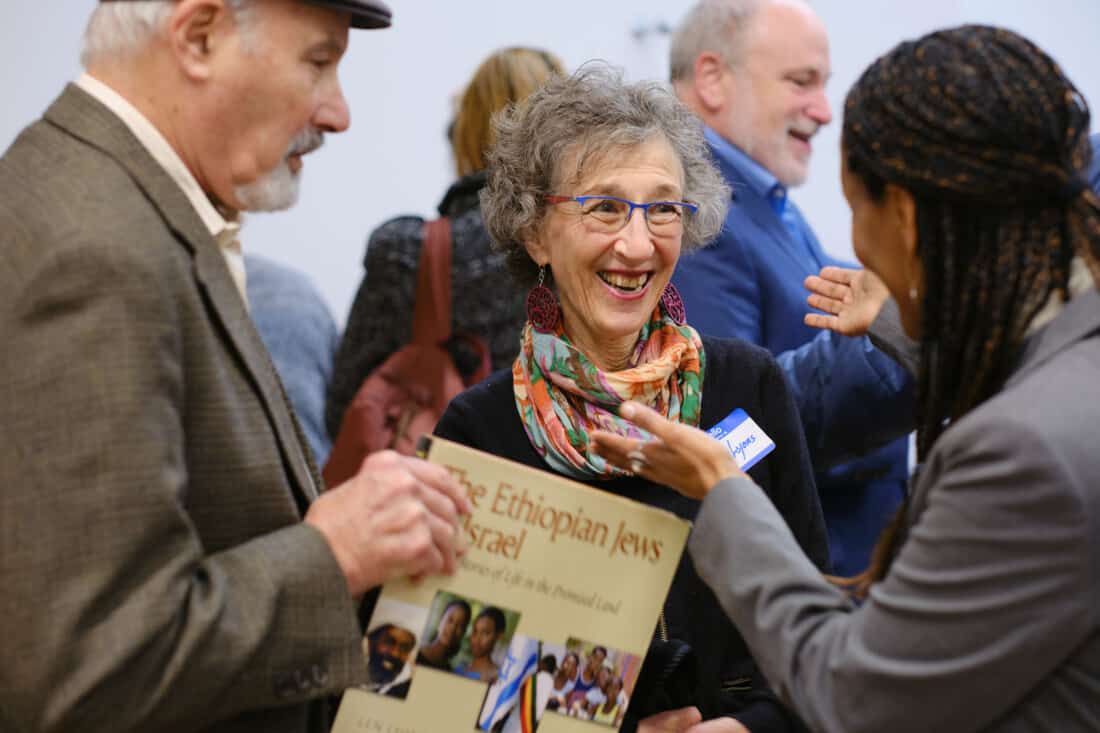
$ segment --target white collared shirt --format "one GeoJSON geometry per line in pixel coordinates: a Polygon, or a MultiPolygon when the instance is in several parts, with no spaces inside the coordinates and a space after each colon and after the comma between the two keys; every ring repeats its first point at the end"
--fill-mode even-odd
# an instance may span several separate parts
{"type": "Polygon", "coordinates": [[[246,279],[242,249],[239,241],[240,221],[227,220],[215,207],[177,153],[152,123],[133,105],[110,87],[85,72],[77,80],[75,84],[109,109],[128,127],[142,145],[181,189],[220,248],[242,299],[247,308],[246,279]]]}

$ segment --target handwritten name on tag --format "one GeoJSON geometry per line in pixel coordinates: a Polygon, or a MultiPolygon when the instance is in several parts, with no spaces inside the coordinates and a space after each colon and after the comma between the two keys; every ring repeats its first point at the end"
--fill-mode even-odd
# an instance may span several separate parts
{"type": "Polygon", "coordinates": [[[774,450],[775,444],[759,426],[740,407],[706,432],[724,444],[730,452],[738,466],[742,471],[747,471],[774,450]]]}

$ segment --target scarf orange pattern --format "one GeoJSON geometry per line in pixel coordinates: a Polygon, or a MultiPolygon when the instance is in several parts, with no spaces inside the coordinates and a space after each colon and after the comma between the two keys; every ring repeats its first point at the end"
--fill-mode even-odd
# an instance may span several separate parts
{"type": "Polygon", "coordinates": [[[705,357],[699,335],[691,326],[675,324],[658,306],[641,332],[629,365],[625,370],[604,373],[568,341],[560,322],[554,333],[540,333],[528,324],[523,331],[521,351],[513,366],[513,383],[517,409],[533,446],[552,469],[578,479],[617,477],[625,473],[589,451],[588,433],[595,428],[630,437],[645,438],[649,436],[617,415],[618,405],[631,399],[646,404],[670,419],[693,426],[699,426],[705,357]]]}

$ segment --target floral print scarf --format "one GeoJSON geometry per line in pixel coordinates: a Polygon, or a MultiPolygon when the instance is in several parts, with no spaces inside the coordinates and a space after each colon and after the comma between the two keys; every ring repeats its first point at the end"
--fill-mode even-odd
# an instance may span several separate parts
{"type": "Polygon", "coordinates": [[[699,335],[691,326],[675,324],[658,305],[648,323],[643,328],[627,369],[604,373],[567,340],[560,321],[554,334],[538,332],[528,323],[523,332],[521,351],[513,366],[513,384],[517,408],[532,445],[553,470],[577,479],[612,478],[626,474],[589,451],[588,432],[596,428],[639,439],[647,434],[617,416],[617,408],[623,401],[632,400],[648,405],[671,420],[698,427],[705,356],[699,335]]]}

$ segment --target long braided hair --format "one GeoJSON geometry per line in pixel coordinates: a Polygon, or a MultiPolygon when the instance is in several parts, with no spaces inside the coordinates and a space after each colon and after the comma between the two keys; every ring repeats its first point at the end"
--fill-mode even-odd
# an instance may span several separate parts
{"type": "MultiPolygon", "coordinates": [[[[866,70],[847,96],[842,140],[846,166],[865,184],[872,197],[880,199],[888,182],[907,190],[916,202],[917,250],[924,272],[924,296],[921,304],[922,356],[918,380],[917,433],[918,460],[924,461],[945,428],[1001,389],[1012,370],[1030,323],[1055,292],[1067,300],[1071,261],[1081,256],[1100,284],[1100,202],[1087,186],[1087,171],[1091,155],[1088,106],[1054,61],[1027,39],[1004,29],[972,25],[933,33],[896,47],[866,70]]],[[[905,505],[880,540],[867,573],[854,579],[857,594],[882,578],[903,541],[905,505]]]]}

